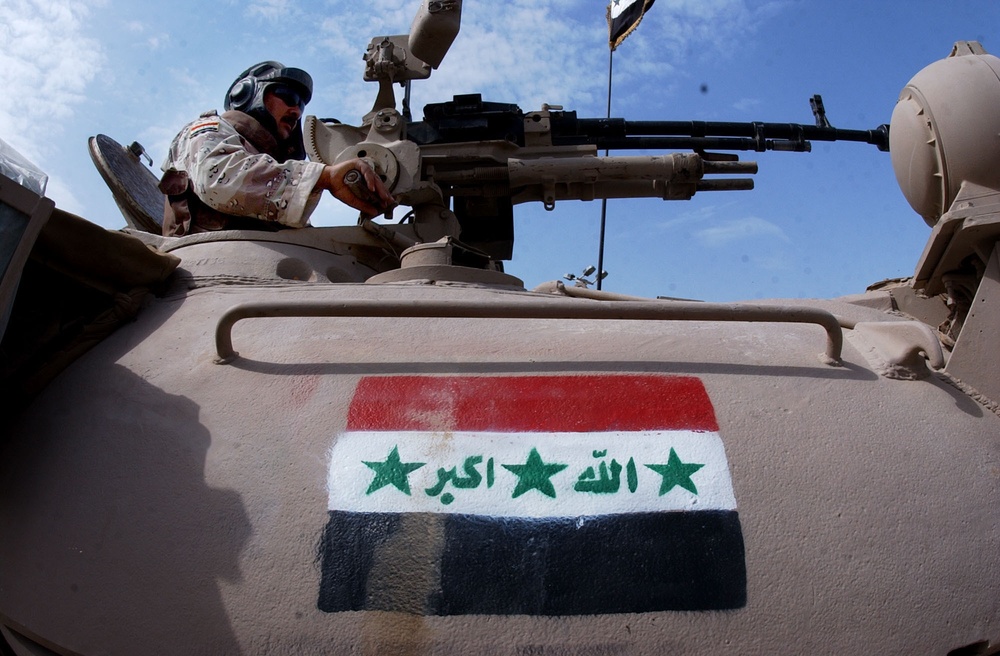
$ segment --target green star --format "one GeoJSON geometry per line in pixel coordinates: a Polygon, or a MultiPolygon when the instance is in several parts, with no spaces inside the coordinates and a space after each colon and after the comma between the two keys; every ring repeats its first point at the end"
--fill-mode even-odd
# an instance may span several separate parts
{"type": "Polygon", "coordinates": [[[530,490],[535,489],[552,498],[556,498],[556,493],[550,477],[569,466],[565,464],[545,464],[536,449],[532,448],[526,463],[522,465],[513,465],[501,464],[504,468],[517,475],[519,479],[511,498],[516,498],[530,490]]]}
{"type": "Polygon", "coordinates": [[[658,496],[663,496],[675,486],[679,486],[697,495],[698,491],[694,483],[691,479],[691,475],[702,468],[705,464],[686,463],[682,462],[672,447],[667,464],[646,464],[645,466],[660,474],[663,478],[658,496]]]}
{"type": "Polygon", "coordinates": [[[377,462],[361,461],[377,473],[365,493],[369,495],[390,484],[407,495],[411,495],[408,480],[408,474],[426,464],[421,462],[405,463],[401,462],[398,452],[398,447],[394,445],[385,462],[377,462]]]}

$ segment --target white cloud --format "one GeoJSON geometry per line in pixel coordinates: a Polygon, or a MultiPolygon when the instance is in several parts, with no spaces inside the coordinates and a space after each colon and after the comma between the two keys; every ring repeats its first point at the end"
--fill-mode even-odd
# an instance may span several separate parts
{"type": "Polygon", "coordinates": [[[733,104],[734,109],[740,112],[745,113],[755,109],[763,104],[761,99],[743,98],[733,104]]]}
{"type": "MultiPolygon", "coordinates": [[[[415,115],[425,103],[446,101],[455,93],[479,93],[488,101],[517,103],[525,112],[537,109],[544,103],[560,105],[586,116],[603,115],[606,108],[608,56],[605,5],[582,0],[508,0],[504,2],[465,2],[462,11],[461,31],[440,68],[429,79],[413,82],[413,106],[415,115]]],[[[639,28],[620,49],[623,63],[615,62],[615,107],[635,108],[668,94],[692,57],[716,59],[735,57],[734,43],[744,42],[773,11],[773,4],[749,7],[747,0],[658,0],[639,28]]],[[[371,0],[360,13],[354,4],[338,0],[318,11],[311,9],[298,19],[301,43],[345,69],[336,90],[317,89],[324,101],[336,99],[337,111],[351,117],[368,111],[375,96],[375,85],[358,83],[360,66],[344,66],[360,60],[372,36],[408,33],[417,3],[413,0],[371,0]],[[319,26],[315,35],[309,33],[312,26],[319,26]]],[[[259,4],[278,0],[255,0],[259,4]]]]}
{"type": "Polygon", "coordinates": [[[44,148],[41,144],[60,132],[60,122],[73,118],[75,107],[84,101],[87,86],[95,78],[103,61],[101,46],[96,40],[86,36],[85,20],[89,13],[88,3],[75,0],[5,0],[0,6],[0,70],[4,71],[4,103],[0,104],[0,136],[30,159],[44,159],[44,148]],[[39,116],[49,120],[44,126],[39,123],[39,116]]]}
{"type": "Polygon", "coordinates": [[[628,65],[615,64],[615,84],[616,88],[629,87],[632,95],[619,97],[618,104],[628,106],[641,103],[652,95],[670,91],[686,77],[692,61],[725,61],[740,56],[740,44],[749,43],[761,24],[774,15],[784,3],[751,4],[744,0],[658,0],[644,17],[640,26],[615,52],[616,61],[627,58],[628,65]]]}
{"type": "Polygon", "coordinates": [[[702,224],[715,222],[720,213],[731,212],[732,202],[719,205],[707,205],[678,211],[677,203],[673,203],[669,211],[671,218],[656,222],[656,228],[665,231],[673,230],[694,224],[702,224]]]}
{"type": "Polygon", "coordinates": [[[791,241],[779,226],[758,217],[746,217],[738,219],[727,220],[716,225],[696,231],[693,235],[706,246],[715,247],[723,246],[733,242],[765,237],[779,240],[786,243],[791,241]]]}
{"type": "Polygon", "coordinates": [[[276,20],[281,19],[286,20],[298,13],[294,0],[254,0],[248,4],[245,11],[247,15],[254,18],[261,18],[265,20],[276,20]]]}
{"type": "MultiPolygon", "coordinates": [[[[463,7],[461,31],[440,68],[433,72],[430,80],[414,81],[413,88],[415,110],[427,102],[447,101],[453,93],[481,93],[485,100],[516,103],[526,110],[537,109],[543,103],[575,105],[603,96],[604,49],[594,46],[603,42],[603,20],[589,21],[589,27],[564,17],[567,2],[554,0],[515,0],[504,3],[466,3],[463,7]]],[[[379,0],[368,12],[343,11],[322,21],[321,42],[340,63],[359,60],[370,38],[381,35],[409,33],[416,3],[409,0],[379,0]]],[[[373,85],[369,84],[352,92],[348,100],[351,111],[366,112],[375,94],[373,85]]],[[[330,11],[331,16],[338,13],[339,6],[330,11]]]]}

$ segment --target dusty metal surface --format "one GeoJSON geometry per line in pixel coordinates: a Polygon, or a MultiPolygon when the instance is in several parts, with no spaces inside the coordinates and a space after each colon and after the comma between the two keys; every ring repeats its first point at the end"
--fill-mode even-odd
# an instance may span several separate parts
{"type": "MultiPolygon", "coordinates": [[[[79,653],[243,653],[299,651],[436,653],[492,652],[662,653],[665,648],[701,651],[871,651],[939,653],[996,634],[1000,607],[995,593],[1000,461],[1000,419],[933,375],[921,381],[888,380],[874,373],[848,340],[842,368],[817,363],[815,328],[793,325],[390,318],[341,321],[300,317],[238,324],[233,331],[249,355],[224,368],[213,364],[212,326],[241,293],[221,286],[162,301],[75,364],[26,414],[3,454],[0,558],[21,566],[0,572],[0,607],[11,626],[79,653]],[[363,603],[380,610],[325,612],[320,607],[324,537],[330,518],[331,452],[348,432],[349,410],[368,379],[463,377],[488,380],[552,376],[599,377],[609,389],[593,391],[598,407],[623,376],[701,380],[718,423],[745,547],[746,603],[737,608],[566,616],[422,614],[422,599],[438,589],[444,540],[441,523],[402,525],[375,555],[363,603]],[[409,342],[383,336],[423,334],[428,321],[439,338],[414,350],[409,342]],[[143,630],[108,635],[105,617],[143,630]]],[[[489,306],[524,294],[476,289],[289,284],[257,295],[286,301],[369,297],[384,301],[454,298],[489,306]]],[[[582,581],[577,596],[600,599],[602,588],[582,581]]],[[[496,558],[483,550],[480,565],[488,567],[496,558]]],[[[618,459],[624,464],[630,451],[620,445],[618,459]]]]}
{"type": "Polygon", "coordinates": [[[995,403],[1000,401],[1000,356],[995,341],[996,327],[1000,321],[1000,262],[997,257],[1000,250],[995,248],[988,261],[986,270],[972,303],[968,318],[947,367],[947,372],[972,387],[995,403]]]}

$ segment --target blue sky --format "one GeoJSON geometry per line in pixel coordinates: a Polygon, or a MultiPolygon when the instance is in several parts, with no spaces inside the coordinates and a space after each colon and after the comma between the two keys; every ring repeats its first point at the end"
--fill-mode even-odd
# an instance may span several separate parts
{"type": "MultiPolygon", "coordinates": [[[[270,58],[310,71],[317,89],[307,112],[357,125],[374,100],[377,85],[363,82],[361,57],[372,35],[406,33],[418,4],[415,0],[325,1],[282,0],[146,3],[122,0],[4,0],[0,7],[0,70],[5,70],[5,100],[0,108],[0,136],[50,175],[48,193],[58,205],[105,227],[120,228],[125,223],[87,153],[87,138],[101,132],[124,144],[138,139],[153,157],[157,172],[173,134],[204,110],[219,107],[232,78],[252,63],[270,58]]],[[[657,0],[637,31],[615,52],[612,114],[630,119],[814,122],[807,99],[821,93],[833,126],[866,130],[888,122],[899,91],[924,66],[947,55],[955,40],[979,40],[988,51],[1000,53],[1000,4],[994,0],[880,2],[780,0],[657,0]]],[[[701,193],[690,201],[616,200],[608,204],[605,290],[645,296],[664,295],[718,301],[763,298],[831,297],[862,292],[872,281],[911,275],[930,230],[908,206],[896,184],[888,154],[861,143],[815,143],[812,153],[745,153],[740,158],[759,161],[754,191],[701,193]]],[[[608,60],[605,2],[590,0],[465,0],[461,33],[444,62],[429,80],[414,82],[413,109],[463,93],[481,93],[486,100],[515,103],[528,112],[548,102],[593,118],[605,116],[608,60]]],[[[528,204],[515,207],[516,245],[507,269],[530,287],[597,263],[600,202],[560,202],[552,213],[528,204]]],[[[352,224],[355,217],[327,196],[314,216],[315,225],[352,224]]]]}

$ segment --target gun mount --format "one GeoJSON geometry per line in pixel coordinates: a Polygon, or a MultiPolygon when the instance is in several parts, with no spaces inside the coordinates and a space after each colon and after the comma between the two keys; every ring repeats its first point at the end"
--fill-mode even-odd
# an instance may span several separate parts
{"type": "Polygon", "coordinates": [[[696,192],[751,190],[757,162],[741,160],[730,151],[766,151],[809,152],[812,140],[863,142],[888,151],[889,129],[885,124],[871,130],[847,130],[830,127],[819,95],[811,99],[817,125],[753,122],[631,121],[621,118],[579,118],[576,113],[551,104],[526,113],[515,104],[484,101],[479,93],[456,96],[450,101],[426,105],[421,122],[409,118],[409,83],[426,77],[439,65],[459,30],[461,1],[424,1],[409,35],[373,38],[365,56],[365,79],[380,82],[378,98],[359,128],[308,116],[303,129],[309,158],[329,164],[361,156],[371,163],[400,203],[411,206],[413,228],[423,242],[449,237],[486,252],[493,260],[511,259],[513,247],[513,205],[540,201],[550,211],[558,201],[627,198],[691,199],[696,192]],[[598,156],[598,151],[675,151],[665,155],[598,156]],[[396,108],[392,84],[401,83],[408,89],[401,110],[396,108]]]}

